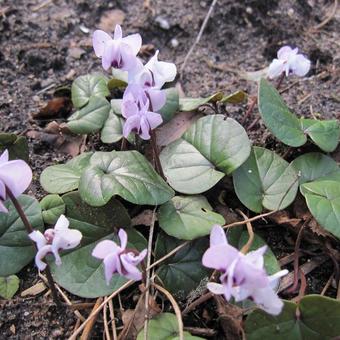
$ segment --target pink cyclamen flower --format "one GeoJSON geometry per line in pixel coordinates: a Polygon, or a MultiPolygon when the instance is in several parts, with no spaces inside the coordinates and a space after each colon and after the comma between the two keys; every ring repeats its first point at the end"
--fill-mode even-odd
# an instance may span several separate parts
{"type": "Polygon", "coordinates": [[[138,281],[142,279],[142,274],[137,266],[141,262],[142,262],[147,253],[146,249],[139,253],[139,255],[135,255],[137,251],[133,251],[126,248],[127,244],[127,233],[123,229],[119,229],[118,235],[120,240],[120,247],[116,243],[110,240],[105,240],[98,243],[92,252],[92,256],[103,260],[106,283],[109,284],[110,281],[114,273],[118,273],[126,278],[138,281]]]}
{"type": "Polygon", "coordinates": [[[114,38],[112,39],[110,35],[101,30],[96,30],[93,35],[93,46],[96,56],[102,59],[102,65],[105,70],[107,70],[111,67],[128,71],[136,67],[137,63],[137,59],[136,56],[141,48],[142,42],[141,36],[138,34],[133,34],[123,38],[122,35],[122,30],[120,25],[116,25],[114,33],[114,38]]]}
{"type": "Polygon", "coordinates": [[[6,188],[11,191],[14,196],[17,197],[23,193],[27,189],[30,184],[32,180],[32,172],[28,164],[22,160],[15,160],[9,161],[9,157],[8,150],[5,150],[0,157],[0,212],[8,213],[8,210],[3,203],[8,197],[6,190],[6,188]]]}
{"type": "MultiPolygon", "coordinates": [[[[150,101],[147,94],[141,86],[134,84],[130,84],[126,89],[123,96],[122,109],[122,115],[126,120],[124,124],[123,131],[124,138],[126,137],[132,132],[139,134],[142,139],[146,140],[150,139],[150,130],[155,128],[160,125],[163,121],[161,115],[157,113],[150,110],[150,101]]],[[[155,103],[159,103],[159,99],[155,99],[155,103]]]]}
{"type": "Polygon", "coordinates": [[[264,268],[264,260],[263,256],[266,251],[266,246],[250,252],[245,255],[235,248],[228,244],[224,229],[220,226],[216,225],[211,229],[210,240],[210,247],[203,256],[202,261],[203,265],[209,268],[213,268],[223,273],[220,277],[221,284],[210,282],[207,286],[209,290],[215,294],[223,294],[228,301],[233,296],[236,302],[249,298],[253,300],[257,305],[268,313],[277,315],[282,311],[283,303],[274,291],[280,278],[288,273],[288,270],[283,270],[273,275],[268,276],[264,268]]]}
{"type": "Polygon", "coordinates": [[[43,234],[39,231],[34,231],[28,235],[36,244],[38,249],[37,253],[35,257],[35,261],[36,265],[40,271],[44,270],[46,267],[46,263],[41,260],[48,254],[51,253],[54,255],[56,265],[60,266],[62,262],[59,253],[60,250],[65,250],[74,248],[78,246],[82,238],[82,235],[80,231],[75,229],[69,229],[69,222],[67,218],[62,214],[57,221],[54,228],[47,229],[43,234]]]}
{"type": "Polygon", "coordinates": [[[290,74],[294,74],[301,77],[306,75],[309,72],[311,64],[310,60],[303,55],[298,53],[298,48],[293,49],[289,46],[285,46],[280,48],[277,54],[277,59],[275,58],[269,66],[268,75],[271,79],[278,77],[283,73],[287,76],[290,74]]]}

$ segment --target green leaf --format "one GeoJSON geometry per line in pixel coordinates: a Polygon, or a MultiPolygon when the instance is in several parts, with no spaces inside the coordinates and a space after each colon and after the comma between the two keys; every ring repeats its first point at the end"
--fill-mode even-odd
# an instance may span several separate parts
{"type": "Polygon", "coordinates": [[[102,128],[109,114],[111,108],[109,103],[105,97],[91,96],[89,100],[88,104],[68,118],[67,127],[74,133],[79,134],[83,134],[92,133],[97,131],[102,128]]]}
{"type": "Polygon", "coordinates": [[[158,214],[158,218],[160,226],[168,235],[185,240],[192,240],[199,237],[204,236],[209,234],[211,229],[214,224],[219,224],[223,225],[225,222],[224,218],[220,215],[212,211],[212,208],[207,200],[204,196],[193,196],[189,197],[183,196],[174,196],[171,200],[160,207],[158,214]]]}
{"type": "Polygon", "coordinates": [[[111,90],[118,88],[125,88],[127,86],[127,82],[126,82],[123,80],[115,78],[113,78],[109,80],[107,85],[110,91],[111,90]]]}
{"type": "Polygon", "coordinates": [[[0,296],[3,298],[8,300],[12,298],[19,288],[19,284],[20,282],[19,278],[15,275],[11,275],[7,277],[0,277],[0,296]]]}
{"type": "Polygon", "coordinates": [[[64,164],[53,165],[44,169],[40,177],[40,182],[45,191],[51,193],[55,193],[59,194],[71,191],[77,189],[79,184],[80,176],[83,170],[89,163],[89,161],[93,153],[91,152],[85,152],[69,161],[64,164]]]}
{"type": "Polygon", "coordinates": [[[105,77],[101,75],[95,74],[86,74],[88,75],[81,76],[75,79],[72,85],[72,90],[71,88],[72,96],[72,101],[74,106],[79,109],[88,104],[90,97],[94,96],[103,97],[107,97],[110,93],[107,86],[105,77]]]}
{"type": "MultiPolygon", "coordinates": [[[[131,222],[126,210],[119,201],[113,199],[105,206],[98,208],[92,207],[83,202],[77,192],[73,192],[62,196],[66,206],[66,215],[70,222],[70,228],[80,230],[83,234],[83,238],[80,247],[75,249],[70,252],[65,252],[61,254],[62,266],[57,266],[51,261],[51,268],[53,276],[57,283],[73,294],[83,297],[93,298],[110,294],[113,290],[117,289],[126,282],[125,278],[115,274],[108,285],[105,283],[103,262],[95,258],[91,255],[94,247],[100,240],[107,239],[113,240],[117,243],[117,238],[113,232],[119,228],[129,226],[131,222]]],[[[132,229],[126,227],[129,239],[128,247],[141,250],[146,248],[146,241],[139,233],[132,229]]]]}
{"type": "Polygon", "coordinates": [[[298,187],[298,177],[296,172],[292,166],[272,151],[258,147],[253,147],[251,154],[247,161],[233,173],[233,180],[236,194],[240,200],[246,207],[255,212],[260,213],[265,208],[269,210],[278,210],[283,209],[292,203],[296,195],[298,187]]]}
{"type": "Polygon", "coordinates": [[[273,85],[271,85],[266,79],[261,79],[259,87],[259,110],[262,118],[266,126],[273,134],[277,138],[284,143],[290,146],[297,147],[303,145],[307,139],[304,133],[301,129],[300,121],[288,108],[278,92],[273,85]]]}
{"type": "Polygon", "coordinates": [[[202,105],[209,103],[214,103],[219,101],[223,98],[223,94],[222,92],[218,92],[206,98],[180,98],[179,101],[179,107],[180,111],[193,111],[197,109],[202,105]]]}
{"type": "Polygon", "coordinates": [[[28,143],[26,138],[22,136],[17,136],[16,134],[8,133],[0,133],[0,154],[6,149],[8,150],[9,154],[9,159],[12,160],[17,159],[21,159],[27,162],[29,161],[29,152],[28,143]]]}
{"type": "Polygon", "coordinates": [[[164,90],[163,90],[166,94],[166,102],[159,112],[162,116],[163,120],[163,124],[171,120],[175,114],[179,109],[179,96],[177,88],[169,88],[164,90]]]}
{"type": "MultiPolygon", "coordinates": [[[[178,251],[175,255],[163,261],[159,268],[157,270],[157,274],[167,290],[181,299],[186,297],[190,292],[198,287],[203,279],[204,279],[212,272],[202,265],[202,257],[208,246],[208,241],[205,237],[191,242],[178,251]]],[[[171,237],[163,233],[160,233],[156,241],[155,254],[157,260],[169,253],[169,252],[182,243],[180,240],[171,237]]]]}
{"type": "Polygon", "coordinates": [[[46,224],[55,224],[58,219],[61,215],[65,213],[65,204],[62,198],[58,195],[54,194],[51,194],[46,196],[40,201],[40,205],[42,209],[42,215],[43,219],[46,224]]]}
{"type": "Polygon", "coordinates": [[[179,192],[191,194],[204,192],[212,187],[223,177],[223,173],[229,174],[239,167],[248,157],[250,152],[250,142],[246,133],[242,126],[234,120],[230,118],[226,118],[222,115],[212,115],[198,119],[184,134],[181,139],[169,144],[162,152],[160,156],[164,172],[171,186],[179,192]]]}
{"type": "Polygon", "coordinates": [[[105,204],[110,200],[112,196],[117,195],[132,203],[139,204],[159,205],[166,202],[173,197],[174,192],[156,172],[143,155],[136,151],[113,151],[111,152],[97,152],[91,157],[90,164],[84,171],[81,176],[79,187],[80,194],[83,200],[89,204],[95,206],[100,206],[105,204]]]}
{"type": "Polygon", "coordinates": [[[339,171],[339,167],[338,167],[336,162],[330,157],[320,153],[313,152],[311,153],[303,154],[295,159],[292,163],[292,165],[296,171],[299,175],[299,184],[302,184],[306,182],[314,181],[322,177],[333,173],[339,171]]]}
{"type": "Polygon", "coordinates": [[[117,142],[123,137],[123,128],[124,120],[122,117],[118,116],[112,112],[111,113],[110,111],[109,116],[105,122],[103,127],[101,131],[101,140],[103,143],[107,143],[109,144],[117,142]]]}
{"type": "Polygon", "coordinates": [[[337,237],[340,238],[340,181],[327,180],[326,178],[322,180],[302,184],[301,188],[305,197],[308,208],[320,225],[337,237]]]}
{"type": "Polygon", "coordinates": [[[304,133],[309,135],[309,136],[316,145],[320,147],[323,151],[327,152],[331,152],[335,150],[338,144],[339,139],[340,135],[340,129],[338,120],[329,120],[323,121],[312,119],[306,119],[302,118],[300,121],[301,123],[301,127],[304,133]]]}
{"type": "MultiPolygon", "coordinates": [[[[0,213],[0,276],[6,276],[14,274],[18,272],[32,260],[35,255],[35,249],[32,242],[29,238],[26,230],[11,201],[8,200],[4,203],[9,211],[8,213],[0,213]]],[[[19,203],[33,228],[42,231],[44,226],[41,212],[41,208],[37,200],[27,195],[21,195],[18,199],[19,203]]]]}
{"type": "Polygon", "coordinates": [[[278,340],[330,340],[340,334],[340,302],[334,299],[318,295],[309,295],[301,299],[299,305],[285,300],[283,310],[279,316],[273,316],[268,314],[261,310],[254,310],[247,318],[245,325],[246,338],[249,340],[269,340],[273,339],[278,340]]]}
{"type": "MultiPolygon", "coordinates": [[[[149,321],[148,328],[148,340],[177,340],[179,335],[178,323],[177,319],[175,315],[171,313],[161,313],[151,320],[149,321]]],[[[188,332],[183,332],[184,340],[195,340],[204,339],[199,337],[193,336],[188,332]]],[[[137,336],[137,340],[144,340],[144,329],[142,329],[137,336]]]]}
{"type": "Polygon", "coordinates": [[[227,96],[224,96],[221,100],[220,102],[222,103],[239,104],[246,100],[247,98],[247,94],[243,91],[241,91],[239,90],[227,96]]]}
{"type": "Polygon", "coordinates": [[[110,102],[111,108],[114,114],[119,115],[117,116],[122,116],[121,107],[123,100],[121,99],[112,99],[110,102]]]}

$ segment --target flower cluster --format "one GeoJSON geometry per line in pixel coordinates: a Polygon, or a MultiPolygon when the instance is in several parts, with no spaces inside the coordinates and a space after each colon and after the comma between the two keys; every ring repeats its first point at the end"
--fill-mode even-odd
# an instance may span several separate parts
{"type": "Polygon", "coordinates": [[[59,253],[60,250],[65,250],[74,248],[78,246],[82,238],[82,235],[80,231],[75,229],[69,229],[69,222],[67,218],[62,214],[57,221],[54,228],[47,229],[43,234],[39,231],[35,230],[29,234],[29,237],[36,243],[38,250],[35,257],[35,261],[36,265],[41,271],[45,269],[47,265],[41,260],[48,254],[53,254],[55,258],[56,265],[61,265],[61,259],[59,253]]]}
{"type": "Polygon", "coordinates": [[[311,64],[310,60],[303,55],[298,53],[298,48],[293,49],[289,46],[284,46],[280,48],[277,54],[277,60],[275,57],[269,67],[268,75],[271,79],[279,77],[283,73],[287,76],[291,74],[294,74],[301,77],[305,76],[309,72],[311,64]]]}
{"type": "Polygon", "coordinates": [[[22,160],[15,160],[9,161],[9,157],[8,150],[5,150],[0,157],[0,212],[6,212],[7,214],[8,210],[3,203],[3,202],[8,199],[8,189],[16,198],[20,195],[27,189],[30,184],[32,180],[32,172],[28,164],[22,160]]]}
{"type": "Polygon", "coordinates": [[[220,277],[221,284],[210,282],[208,285],[208,289],[215,294],[223,294],[228,301],[232,296],[237,301],[241,301],[248,298],[251,299],[264,310],[270,314],[277,315],[282,311],[283,303],[278,297],[274,290],[277,285],[279,278],[287,274],[287,270],[280,271],[273,275],[268,276],[264,268],[264,260],[263,256],[266,251],[266,246],[250,252],[245,255],[235,248],[228,244],[224,230],[221,226],[215,225],[212,229],[210,237],[210,247],[204,254],[202,260],[204,266],[218,270],[223,274],[220,277]]]}
{"type": "Polygon", "coordinates": [[[138,134],[141,138],[146,140],[150,139],[150,131],[160,125],[163,121],[161,116],[158,112],[164,105],[166,101],[165,91],[161,89],[165,83],[174,80],[177,72],[176,67],[173,63],[163,62],[158,61],[158,50],[145,66],[137,56],[141,47],[142,41],[139,34],[134,34],[123,38],[121,27],[116,25],[113,39],[105,32],[100,30],[96,30],[93,35],[93,45],[96,56],[102,58],[102,65],[105,70],[112,68],[128,71],[128,85],[123,96],[122,111],[122,115],[126,119],[123,130],[123,133],[126,138],[131,132],[138,134]]]}
{"type": "Polygon", "coordinates": [[[103,260],[104,266],[105,278],[108,285],[114,273],[118,273],[126,278],[138,281],[142,279],[142,274],[137,267],[143,260],[147,253],[146,249],[141,252],[140,253],[134,250],[130,249],[126,249],[127,243],[127,234],[123,229],[119,229],[118,235],[120,240],[120,247],[114,242],[110,240],[104,240],[98,243],[94,249],[93,248],[92,256],[103,260]]]}

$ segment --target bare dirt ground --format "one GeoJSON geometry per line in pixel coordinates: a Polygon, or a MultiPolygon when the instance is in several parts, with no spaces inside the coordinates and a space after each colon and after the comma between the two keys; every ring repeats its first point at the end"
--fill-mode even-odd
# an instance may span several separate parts
{"type": "MultiPolygon", "coordinates": [[[[175,62],[179,69],[190,47],[193,43],[210,6],[210,1],[188,0],[118,0],[114,1],[82,0],[43,0],[39,1],[21,0],[0,0],[0,131],[29,135],[31,162],[36,177],[31,192],[41,198],[42,192],[38,181],[40,172],[47,166],[70,156],[63,153],[50,141],[35,137],[29,132],[44,127],[49,120],[33,120],[32,116],[41,110],[61,86],[69,87],[75,77],[93,71],[101,71],[100,62],[92,51],[91,34],[98,27],[112,32],[116,23],[121,23],[125,33],[141,32],[144,44],[150,44],[160,51],[161,59],[175,62]]],[[[243,70],[252,71],[266,67],[275,56],[278,48],[285,44],[299,47],[301,52],[309,56],[312,62],[312,68],[307,78],[287,80],[282,88],[291,87],[283,95],[288,104],[299,114],[308,117],[317,114],[324,118],[340,118],[339,74],[340,57],[339,48],[340,16],[338,11],[330,22],[318,30],[312,30],[328,16],[334,1],[320,0],[245,0],[241,1],[219,0],[199,44],[196,47],[181,76],[180,84],[186,96],[204,96],[220,90],[226,93],[241,89],[252,95],[256,94],[256,84],[241,79],[238,72],[243,70]]],[[[71,310],[57,311],[50,298],[40,294],[30,298],[20,298],[20,292],[36,282],[35,268],[29,266],[18,275],[22,279],[19,292],[11,302],[1,302],[0,317],[0,339],[61,339],[71,335],[77,319],[71,310]]],[[[265,236],[274,249],[293,249],[295,234],[273,225],[265,228],[265,236]]],[[[327,261],[322,267],[317,269],[308,277],[309,293],[319,293],[333,271],[332,261],[327,261]]],[[[260,121],[248,132],[255,144],[275,148],[277,142],[265,133],[265,129],[260,121]]],[[[227,113],[234,118],[241,120],[246,110],[245,106],[227,106],[227,113]]],[[[257,113],[256,109],[254,115],[249,118],[248,125],[252,123],[257,113]]],[[[67,110],[59,115],[60,120],[68,114],[67,110]]],[[[334,154],[338,161],[340,157],[338,149],[334,154]]],[[[206,323],[214,329],[214,320],[206,323]]],[[[99,329],[94,337],[102,338],[99,329]]],[[[199,324],[188,319],[194,326],[199,324]]]]}

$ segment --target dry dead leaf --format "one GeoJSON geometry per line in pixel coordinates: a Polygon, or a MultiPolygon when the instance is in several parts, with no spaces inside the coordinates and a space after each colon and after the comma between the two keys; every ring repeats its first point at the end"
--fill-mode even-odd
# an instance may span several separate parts
{"type": "Polygon", "coordinates": [[[302,219],[300,218],[291,218],[288,212],[286,211],[279,211],[267,217],[271,220],[271,221],[278,225],[288,225],[291,227],[295,228],[300,223],[302,219]]]}
{"type": "MultiPolygon", "coordinates": [[[[149,226],[152,224],[154,212],[153,210],[148,209],[143,211],[142,212],[133,218],[132,217],[131,225],[133,226],[142,225],[149,226]]],[[[156,216],[155,219],[157,220],[156,216]]]]}
{"type": "Polygon", "coordinates": [[[123,22],[125,18],[125,14],[122,10],[116,9],[115,9],[108,11],[104,12],[100,20],[99,26],[98,27],[108,33],[113,32],[117,24],[121,25],[123,22]]]}
{"type": "Polygon", "coordinates": [[[72,106],[70,98],[66,97],[55,97],[50,100],[45,107],[42,108],[39,112],[33,113],[32,112],[32,117],[35,119],[44,119],[48,118],[65,117],[69,115],[72,109],[72,106]]]}
{"type": "Polygon", "coordinates": [[[44,283],[42,282],[38,282],[38,283],[20,293],[21,297],[32,296],[38,295],[39,294],[43,292],[47,289],[44,283]]]}

